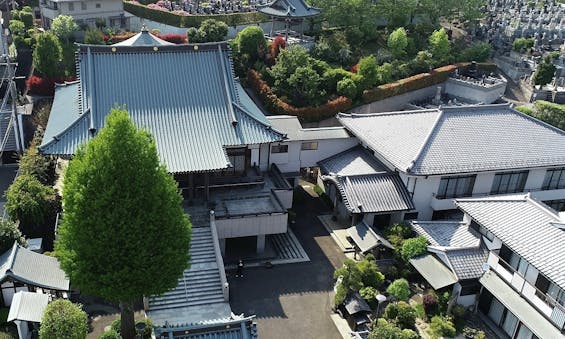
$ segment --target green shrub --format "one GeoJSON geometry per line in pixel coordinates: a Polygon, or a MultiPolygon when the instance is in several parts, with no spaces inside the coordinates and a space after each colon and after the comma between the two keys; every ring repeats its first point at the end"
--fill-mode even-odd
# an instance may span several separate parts
{"type": "Polygon", "coordinates": [[[401,250],[401,253],[404,260],[407,261],[410,259],[423,254],[427,252],[427,240],[424,236],[419,236],[415,238],[406,239],[403,243],[401,250]]]}
{"type": "Polygon", "coordinates": [[[87,29],[85,32],[84,36],[84,40],[85,44],[102,45],[104,44],[104,38],[103,34],[100,30],[94,29],[87,29]]]}
{"type": "Polygon", "coordinates": [[[56,200],[55,192],[52,187],[44,185],[32,175],[27,174],[18,176],[6,192],[6,202],[5,209],[13,220],[19,220],[24,223],[41,224],[45,221],[44,219],[48,216],[53,204],[56,200]]]}
{"type": "Polygon", "coordinates": [[[492,52],[492,48],[490,44],[486,42],[479,42],[461,52],[461,59],[465,61],[470,61],[483,62],[487,60],[492,52]]]}
{"type": "Polygon", "coordinates": [[[121,318],[116,318],[111,324],[111,330],[112,330],[119,333],[121,328],[121,318]]]}
{"type": "Polygon", "coordinates": [[[451,309],[451,313],[455,319],[463,319],[465,316],[467,311],[466,310],[464,306],[459,304],[455,304],[451,309]]]}
{"type": "Polygon", "coordinates": [[[343,302],[347,296],[348,290],[343,284],[341,284],[337,286],[336,293],[334,297],[334,307],[336,307],[343,303],[343,302]]]}
{"type": "Polygon", "coordinates": [[[136,322],[136,324],[140,324],[141,323],[145,324],[145,327],[143,331],[138,331],[136,328],[136,334],[142,336],[143,339],[150,339],[153,329],[153,325],[150,319],[149,318],[145,318],[145,319],[136,322]]]}
{"type": "Polygon", "coordinates": [[[110,330],[105,332],[98,338],[101,339],[120,339],[122,338],[119,333],[112,329],[110,330]]]}
{"type": "Polygon", "coordinates": [[[565,105],[557,104],[545,101],[538,100],[534,104],[534,109],[531,113],[532,116],[542,121],[560,129],[565,130],[565,105]]]}
{"type": "Polygon", "coordinates": [[[431,321],[430,328],[433,334],[438,336],[449,337],[454,337],[456,334],[456,329],[451,321],[444,317],[438,316],[434,316],[431,321]]]}
{"type": "Polygon", "coordinates": [[[359,293],[363,299],[367,302],[372,309],[375,309],[378,305],[376,298],[377,293],[378,295],[378,291],[374,288],[370,286],[369,286],[361,288],[359,292],[359,293]]]}
{"type": "Polygon", "coordinates": [[[361,59],[360,60],[357,65],[358,69],[358,74],[363,77],[363,89],[368,89],[374,86],[380,81],[378,65],[376,59],[374,55],[370,55],[361,59]]]}
{"type": "Polygon", "coordinates": [[[384,311],[384,318],[388,320],[393,321],[395,320],[398,314],[398,305],[395,303],[389,303],[386,307],[384,311]]]}
{"type": "Polygon", "coordinates": [[[402,301],[398,303],[398,309],[396,319],[396,323],[400,328],[405,329],[415,329],[416,311],[407,303],[402,301]]]}
{"type": "Polygon", "coordinates": [[[353,99],[357,96],[357,91],[358,93],[357,87],[355,83],[352,79],[347,78],[340,80],[337,84],[337,94],[343,96],[353,99]]]}
{"type": "Polygon", "coordinates": [[[333,93],[337,91],[337,85],[341,80],[348,79],[353,79],[354,74],[342,68],[331,68],[326,71],[323,75],[323,80],[326,85],[326,89],[329,93],[333,93]]]}
{"type": "Polygon", "coordinates": [[[403,300],[407,299],[410,295],[411,291],[407,280],[405,279],[397,279],[391,283],[387,289],[387,291],[390,295],[398,300],[403,300]]]}
{"type": "Polygon", "coordinates": [[[39,334],[39,339],[79,339],[86,338],[88,331],[88,315],[83,311],[81,306],[64,299],[59,299],[49,303],[43,314],[39,334]]]}
{"type": "Polygon", "coordinates": [[[385,277],[380,271],[376,264],[374,256],[369,253],[364,259],[356,264],[361,276],[361,280],[364,286],[369,286],[378,289],[382,286],[385,277]]]}
{"type": "Polygon", "coordinates": [[[406,223],[398,223],[390,226],[386,227],[384,232],[386,237],[393,235],[397,236],[403,239],[405,239],[411,237],[413,233],[413,231],[410,226],[406,223]]]}
{"type": "Polygon", "coordinates": [[[519,106],[515,107],[516,110],[524,114],[526,114],[532,116],[534,115],[534,110],[532,108],[525,106],[521,105],[523,106],[519,106]]]}

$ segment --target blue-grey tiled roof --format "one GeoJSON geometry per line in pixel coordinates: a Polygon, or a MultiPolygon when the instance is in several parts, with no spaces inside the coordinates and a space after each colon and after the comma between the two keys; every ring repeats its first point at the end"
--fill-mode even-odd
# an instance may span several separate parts
{"type": "Polygon", "coordinates": [[[92,134],[89,130],[97,131],[104,126],[106,115],[115,105],[125,105],[132,119],[136,125],[149,131],[155,138],[160,157],[171,173],[210,171],[227,168],[230,164],[224,147],[265,143],[282,140],[282,135],[272,129],[270,123],[248,97],[234,76],[227,43],[210,43],[212,44],[157,46],[80,46],[78,55],[79,63],[78,71],[80,81],[79,85],[67,85],[69,91],[57,89],[55,104],[59,95],[69,96],[65,102],[72,102],[70,107],[59,110],[52,109],[52,119],[61,120],[59,124],[49,125],[41,149],[45,154],[74,155],[79,144],[88,141],[92,134]],[[61,113],[79,117],[75,120],[67,116],[60,118],[61,113]]]}
{"type": "Polygon", "coordinates": [[[65,291],[69,291],[69,280],[64,272],[60,267],[58,260],[54,257],[48,256],[31,251],[21,246],[15,242],[12,248],[0,256],[0,281],[8,277],[23,283],[44,288],[65,291]]]}
{"type": "Polygon", "coordinates": [[[173,45],[173,43],[168,42],[159,38],[152,34],[146,29],[144,28],[141,32],[135,35],[130,38],[120,42],[113,44],[113,46],[156,46],[173,45]]]}
{"type": "Polygon", "coordinates": [[[320,9],[313,7],[309,5],[303,0],[275,0],[270,3],[266,5],[258,7],[258,11],[267,15],[277,17],[310,17],[318,15],[321,13],[320,9]]]}
{"type": "Polygon", "coordinates": [[[446,255],[452,267],[455,274],[459,280],[474,279],[479,278],[484,272],[483,265],[487,262],[488,252],[485,248],[475,247],[477,248],[468,248],[454,249],[446,251],[446,255]]]}
{"type": "Polygon", "coordinates": [[[565,132],[519,112],[505,104],[468,106],[442,107],[438,109],[367,114],[339,114],[338,118],[341,123],[361,140],[399,170],[414,175],[434,175],[504,170],[523,168],[558,166],[565,166],[565,132]]]}

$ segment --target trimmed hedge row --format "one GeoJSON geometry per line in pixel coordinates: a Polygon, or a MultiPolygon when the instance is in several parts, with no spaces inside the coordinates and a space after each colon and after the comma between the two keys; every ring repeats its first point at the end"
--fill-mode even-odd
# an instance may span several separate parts
{"type": "Polygon", "coordinates": [[[276,96],[266,82],[257,71],[250,69],[247,74],[247,79],[249,84],[260,97],[267,110],[274,114],[283,115],[290,115],[297,116],[300,120],[305,122],[318,121],[335,116],[337,113],[345,111],[352,107],[352,100],[348,98],[341,96],[329,101],[325,104],[318,106],[300,107],[296,107],[285,102],[276,96]]]}
{"type": "Polygon", "coordinates": [[[193,15],[185,16],[170,12],[153,9],[141,4],[124,1],[124,10],[136,16],[161,23],[177,27],[185,28],[192,27],[199,27],[202,22],[207,19],[213,19],[225,22],[229,26],[234,26],[238,25],[256,23],[268,21],[268,17],[262,13],[256,12],[251,12],[211,15],[193,15]]]}
{"type": "Polygon", "coordinates": [[[390,83],[378,86],[378,87],[364,91],[362,97],[364,102],[367,103],[378,101],[391,97],[427,87],[444,82],[448,79],[451,72],[455,71],[458,67],[454,65],[448,65],[432,70],[431,73],[422,73],[390,83]]]}

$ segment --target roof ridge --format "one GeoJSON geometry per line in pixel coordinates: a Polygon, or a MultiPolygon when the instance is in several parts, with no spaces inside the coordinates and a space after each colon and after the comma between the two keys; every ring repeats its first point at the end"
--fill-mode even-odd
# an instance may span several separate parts
{"type": "Polygon", "coordinates": [[[53,136],[51,140],[44,144],[39,147],[40,149],[41,150],[49,146],[55,142],[57,142],[62,135],[66,133],[70,130],[77,124],[86,116],[90,114],[91,114],[91,110],[89,109],[84,112],[84,113],[80,114],[78,118],[74,121],[66,128],[59,133],[53,136]]]}
{"type": "Polygon", "coordinates": [[[15,240],[8,260],[9,264],[7,271],[9,271],[11,272],[14,265],[16,253],[19,248],[19,244],[18,244],[17,240],[15,240]]]}
{"type": "Polygon", "coordinates": [[[543,213],[555,219],[557,223],[563,223],[558,213],[550,207],[531,196],[531,193],[528,193],[525,198],[525,201],[534,205],[540,209],[543,213]]]}
{"type": "Polygon", "coordinates": [[[430,109],[419,109],[415,110],[397,111],[384,112],[362,113],[358,113],[354,112],[350,113],[337,113],[337,117],[351,117],[351,118],[358,117],[364,117],[381,116],[400,115],[404,115],[422,113],[430,113],[436,111],[442,111],[438,108],[432,108],[430,109]]]}
{"type": "Polygon", "coordinates": [[[411,170],[418,161],[420,157],[421,157],[423,153],[425,148],[426,148],[436,131],[436,129],[439,125],[439,123],[442,119],[444,115],[444,113],[443,109],[438,109],[439,114],[430,129],[422,144],[415,157],[411,162],[409,166],[405,171],[408,172],[406,173],[411,172],[411,170]]]}

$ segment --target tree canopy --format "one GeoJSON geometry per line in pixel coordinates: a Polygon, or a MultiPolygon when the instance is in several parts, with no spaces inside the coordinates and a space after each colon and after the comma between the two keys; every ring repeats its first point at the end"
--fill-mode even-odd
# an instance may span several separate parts
{"type": "Polygon", "coordinates": [[[74,304],[68,300],[63,299],[59,299],[49,303],[43,314],[39,334],[39,339],[81,339],[86,338],[88,331],[88,327],[87,314],[83,311],[81,306],[74,304]]]}
{"type": "Polygon", "coordinates": [[[387,289],[387,291],[390,295],[399,300],[403,300],[407,299],[410,295],[411,291],[407,280],[405,279],[397,279],[391,283],[387,289]]]}
{"type": "Polygon", "coordinates": [[[0,255],[11,249],[14,244],[14,241],[16,241],[21,245],[26,246],[26,240],[22,235],[16,223],[10,220],[0,218],[0,255]]]}
{"type": "Polygon", "coordinates": [[[556,68],[550,56],[546,56],[543,62],[539,64],[532,78],[534,85],[544,86],[544,85],[548,84],[552,81],[556,71],[556,68]]]}
{"type": "Polygon", "coordinates": [[[443,28],[441,28],[433,32],[429,38],[429,46],[430,52],[435,60],[437,60],[436,63],[439,62],[440,64],[445,62],[449,60],[451,48],[449,40],[447,34],[443,28]]]}
{"type": "Polygon", "coordinates": [[[60,66],[63,51],[60,43],[58,39],[54,34],[46,32],[37,36],[37,40],[36,47],[33,53],[33,65],[40,73],[47,77],[54,77],[62,74],[62,70],[60,66]]]}
{"type": "Polygon", "coordinates": [[[51,25],[51,29],[54,34],[62,41],[69,42],[73,36],[74,33],[78,31],[79,27],[71,16],[67,15],[58,15],[53,21],[51,25]]]}
{"type": "Polygon", "coordinates": [[[406,54],[406,49],[408,45],[408,40],[406,31],[402,26],[391,33],[388,38],[388,46],[395,58],[403,58],[406,54]]]}
{"type": "Polygon", "coordinates": [[[130,339],[134,334],[134,323],[131,303],[141,297],[163,293],[177,285],[178,280],[189,263],[190,223],[182,207],[182,199],[175,181],[159,161],[155,142],[150,134],[136,128],[124,108],[113,108],[107,118],[106,126],[89,143],[79,148],[66,170],[63,189],[64,217],[59,229],[59,237],[55,245],[55,255],[59,258],[62,268],[76,287],[86,294],[98,296],[112,302],[119,302],[122,310],[122,337],[130,339]]]}

